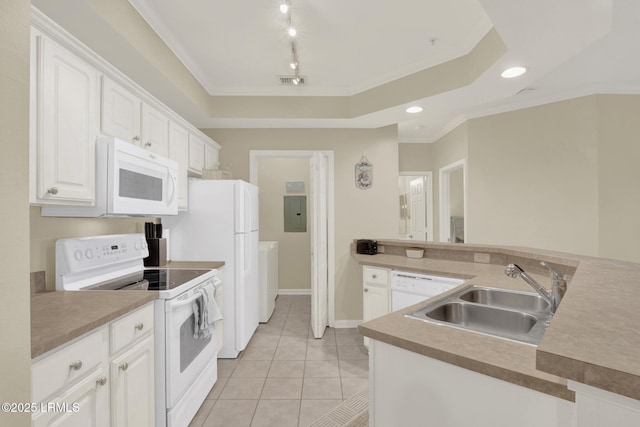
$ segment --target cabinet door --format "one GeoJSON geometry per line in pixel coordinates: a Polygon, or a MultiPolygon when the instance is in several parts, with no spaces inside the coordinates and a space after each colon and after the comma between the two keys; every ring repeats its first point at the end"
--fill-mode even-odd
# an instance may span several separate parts
{"type": "Polygon", "coordinates": [[[36,198],[39,203],[92,205],[95,197],[95,143],[98,129],[97,116],[98,101],[97,74],[96,70],[56,43],[44,37],[40,37],[38,69],[37,98],[37,173],[36,198]]]}
{"type": "MultiPolygon", "coordinates": [[[[364,293],[363,300],[363,321],[367,321],[389,313],[389,291],[387,287],[373,286],[366,283],[363,288],[364,293]]],[[[364,336],[364,345],[368,347],[369,339],[364,336]]]]}
{"type": "Polygon", "coordinates": [[[142,108],[141,136],[142,140],[142,146],[147,149],[163,156],[168,156],[169,124],[169,120],[166,115],[145,103],[143,103],[142,108]]]}
{"type": "Polygon", "coordinates": [[[104,75],[102,81],[102,99],[101,122],[101,129],[102,133],[139,145],[141,136],[140,132],[141,114],[141,107],[142,103],[140,99],[104,75]]]}
{"type": "Polygon", "coordinates": [[[155,426],[155,406],[154,393],[155,389],[154,376],[154,345],[153,336],[149,336],[138,344],[115,359],[111,363],[111,408],[112,426],[120,427],[155,426]]]}
{"type": "Polygon", "coordinates": [[[198,137],[193,134],[189,134],[189,169],[197,174],[202,174],[202,170],[204,167],[204,142],[198,137]]]}
{"type": "Polygon", "coordinates": [[[219,165],[218,158],[218,149],[215,148],[208,144],[204,144],[204,168],[208,170],[214,169],[218,169],[219,165]]]}
{"type": "Polygon", "coordinates": [[[109,387],[105,368],[101,367],[84,379],[43,403],[43,411],[33,415],[32,426],[37,427],[53,426],[76,427],[106,427],[110,425],[109,412],[109,387]]]}
{"type": "Polygon", "coordinates": [[[178,210],[187,210],[188,204],[188,175],[187,171],[189,162],[189,134],[187,130],[172,122],[169,123],[169,158],[177,161],[179,166],[178,175],[178,210]]]}

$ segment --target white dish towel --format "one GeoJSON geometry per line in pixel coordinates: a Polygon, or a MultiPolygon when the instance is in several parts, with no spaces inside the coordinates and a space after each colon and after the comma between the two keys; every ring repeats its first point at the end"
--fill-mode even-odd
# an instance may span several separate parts
{"type": "Polygon", "coordinates": [[[192,307],[194,315],[194,338],[205,339],[211,335],[211,328],[214,326],[215,322],[223,318],[220,310],[215,300],[215,287],[211,284],[207,284],[198,291],[200,295],[196,298],[192,304],[192,307]]]}

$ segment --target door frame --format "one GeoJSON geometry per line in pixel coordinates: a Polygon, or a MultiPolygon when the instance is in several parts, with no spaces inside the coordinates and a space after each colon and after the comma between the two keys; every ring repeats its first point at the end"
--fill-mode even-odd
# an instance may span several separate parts
{"type": "Polygon", "coordinates": [[[250,183],[259,186],[258,181],[258,162],[259,158],[306,158],[311,159],[316,151],[320,153],[327,159],[327,238],[327,270],[328,322],[330,327],[335,327],[335,230],[334,207],[334,152],[330,150],[249,150],[250,172],[250,183]]]}
{"type": "Polygon", "coordinates": [[[433,171],[400,171],[398,176],[428,176],[430,183],[426,192],[426,200],[427,220],[427,225],[426,223],[427,231],[427,241],[434,241],[434,225],[433,218],[434,214],[433,203],[433,171]]]}
{"type": "Polygon", "coordinates": [[[461,159],[445,166],[439,169],[439,233],[439,242],[450,242],[451,227],[450,226],[450,173],[462,168],[463,178],[463,187],[464,219],[465,223],[464,232],[464,239],[467,243],[467,204],[466,159],[461,159]]]}

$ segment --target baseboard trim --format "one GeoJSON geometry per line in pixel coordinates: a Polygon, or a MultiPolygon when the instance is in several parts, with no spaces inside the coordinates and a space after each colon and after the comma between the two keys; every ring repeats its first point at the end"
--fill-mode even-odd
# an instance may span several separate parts
{"type": "Polygon", "coordinates": [[[278,295],[311,295],[311,289],[279,289],[278,291],[278,295]]]}
{"type": "Polygon", "coordinates": [[[355,328],[355,327],[364,322],[361,320],[336,320],[333,326],[336,328],[355,328]]]}

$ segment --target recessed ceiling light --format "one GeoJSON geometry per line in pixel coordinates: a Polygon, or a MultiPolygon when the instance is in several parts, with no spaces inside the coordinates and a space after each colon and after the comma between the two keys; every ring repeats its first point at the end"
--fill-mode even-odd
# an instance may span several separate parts
{"type": "Polygon", "coordinates": [[[295,28],[291,27],[288,29],[288,33],[291,37],[295,37],[297,33],[297,30],[295,28]]]}
{"type": "Polygon", "coordinates": [[[279,8],[282,13],[285,14],[288,12],[289,8],[288,4],[284,3],[282,3],[279,8]]]}
{"type": "Polygon", "coordinates": [[[500,75],[504,78],[512,78],[520,76],[524,74],[527,70],[525,67],[519,66],[515,66],[517,67],[512,67],[505,70],[500,75]]]}
{"type": "Polygon", "coordinates": [[[408,113],[414,114],[423,111],[423,108],[418,106],[413,106],[406,109],[407,114],[408,113]]]}

